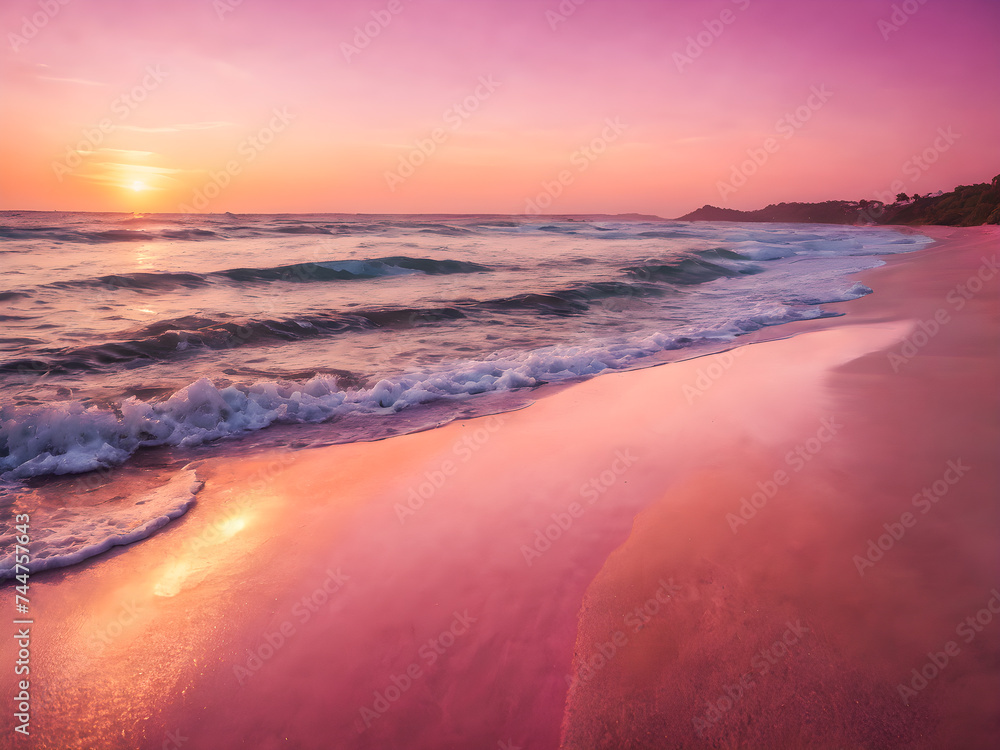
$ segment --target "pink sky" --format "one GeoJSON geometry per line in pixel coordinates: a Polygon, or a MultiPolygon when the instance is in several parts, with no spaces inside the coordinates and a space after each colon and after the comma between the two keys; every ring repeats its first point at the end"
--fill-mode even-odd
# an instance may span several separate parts
{"type": "Polygon", "coordinates": [[[923,193],[989,179],[1000,171],[1000,4],[992,0],[713,1],[557,0],[348,0],[333,2],[242,0],[6,0],[0,12],[5,41],[0,58],[0,209],[280,212],[525,212],[533,201],[550,213],[641,212],[674,217],[707,203],[745,209],[781,201],[872,197],[887,190],[923,193]],[[344,48],[374,13],[389,20],[362,50],[346,55],[344,48]],[[678,60],[699,33],[712,42],[679,71],[678,60]],[[895,3],[916,11],[897,30],[877,24],[892,19],[895,3]],[[803,106],[806,122],[781,120],[803,106]],[[929,163],[911,161],[926,150],[929,163]]]}

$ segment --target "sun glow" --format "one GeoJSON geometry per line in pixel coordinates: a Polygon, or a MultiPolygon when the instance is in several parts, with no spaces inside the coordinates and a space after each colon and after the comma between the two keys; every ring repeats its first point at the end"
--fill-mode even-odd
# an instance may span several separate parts
{"type": "Polygon", "coordinates": [[[223,539],[231,537],[246,527],[246,520],[243,518],[234,518],[226,521],[217,527],[223,539]]]}
{"type": "Polygon", "coordinates": [[[142,182],[137,180],[131,184],[131,189],[136,192],[142,191],[146,189],[146,185],[142,182]]]}

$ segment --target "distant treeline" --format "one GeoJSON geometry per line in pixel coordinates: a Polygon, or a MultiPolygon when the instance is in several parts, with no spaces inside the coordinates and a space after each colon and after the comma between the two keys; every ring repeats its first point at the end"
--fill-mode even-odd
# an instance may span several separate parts
{"type": "Polygon", "coordinates": [[[684,221],[798,222],[844,224],[885,224],[974,226],[986,224],[1000,224],[1000,174],[992,182],[958,187],[948,193],[924,197],[899,194],[895,203],[887,204],[877,200],[843,201],[828,201],[820,203],[788,203],[772,204],[756,211],[741,211],[707,205],[679,218],[684,221]]]}

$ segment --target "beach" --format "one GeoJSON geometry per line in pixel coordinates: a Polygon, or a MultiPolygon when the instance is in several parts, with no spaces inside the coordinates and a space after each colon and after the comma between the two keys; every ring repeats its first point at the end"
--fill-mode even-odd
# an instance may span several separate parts
{"type": "Polygon", "coordinates": [[[828,306],[844,316],[765,327],[730,351],[536,390],[528,407],[377,441],[207,458],[188,468],[203,485],[191,510],[145,541],[70,567],[32,575],[32,748],[730,748],[991,748],[1000,729],[1000,554],[998,394],[1000,320],[997,227],[920,229],[938,242],[855,276],[875,294],[828,306]]]}

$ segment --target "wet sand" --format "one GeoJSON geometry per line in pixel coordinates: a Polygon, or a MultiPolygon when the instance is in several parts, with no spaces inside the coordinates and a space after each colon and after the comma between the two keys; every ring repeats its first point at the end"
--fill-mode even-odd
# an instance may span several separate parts
{"type": "Polygon", "coordinates": [[[605,376],[547,393],[526,409],[376,442],[206,461],[196,468],[205,485],[193,509],[149,540],[79,566],[33,577],[33,748],[759,748],[993,747],[1000,736],[1000,586],[998,290],[998,229],[929,229],[939,244],[860,276],[876,294],[836,306],[843,318],[786,325],[767,332],[782,338],[667,366],[605,376]],[[920,688],[920,669],[947,656],[946,663],[920,688]],[[958,290],[979,273],[979,292],[958,290]]]}

